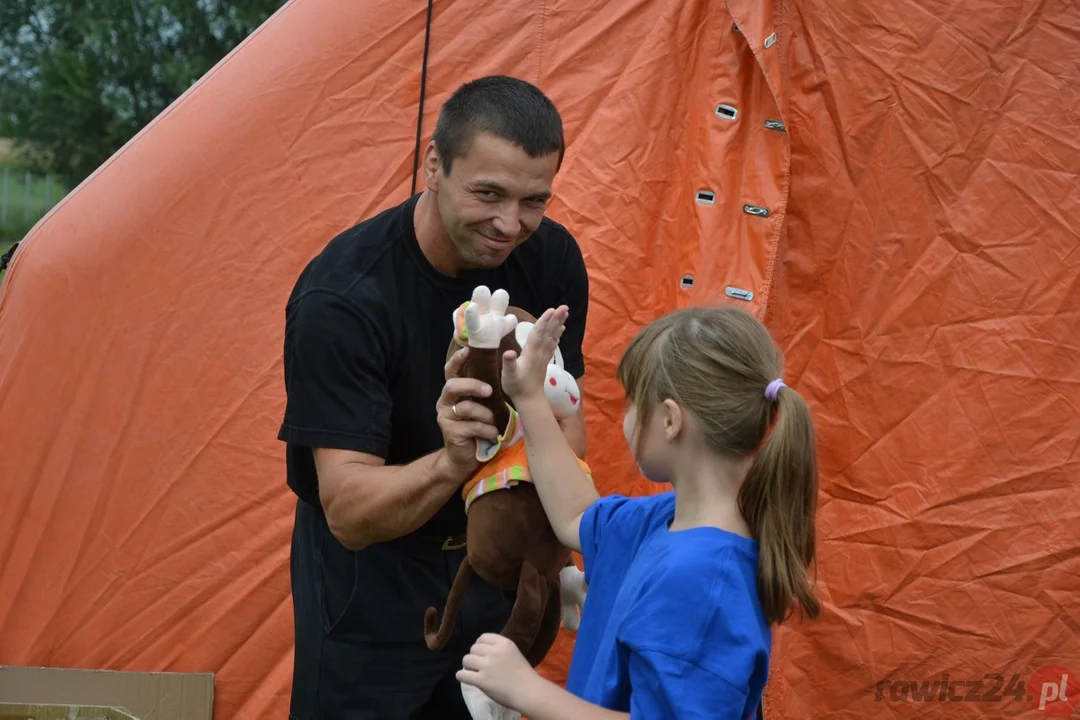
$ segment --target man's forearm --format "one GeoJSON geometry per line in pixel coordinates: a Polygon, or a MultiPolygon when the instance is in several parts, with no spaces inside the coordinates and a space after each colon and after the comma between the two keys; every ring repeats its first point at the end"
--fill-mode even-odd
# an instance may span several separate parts
{"type": "MultiPolygon", "coordinates": [[[[582,470],[547,402],[543,395],[536,398],[525,399],[517,406],[524,433],[528,463],[538,495],[549,519],[556,532],[560,532],[597,500],[598,494],[592,482],[582,470]]],[[[559,537],[564,543],[568,539],[559,537]]],[[[571,547],[577,545],[576,538],[571,547]]]]}
{"type": "Polygon", "coordinates": [[[564,720],[569,717],[578,720],[624,720],[630,717],[629,713],[609,710],[583,700],[542,677],[537,675],[535,680],[522,698],[521,704],[516,709],[531,720],[564,720]]]}
{"type": "Polygon", "coordinates": [[[377,542],[387,541],[408,534],[428,521],[461,486],[464,479],[455,476],[447,465],[444,452],[440,450],[403,466],[374,466],[358,462],[341,470],[348,473],[344,479],[342,488],[327,511],[327,519],[333,534],[347,547],[356,550],[377,542]]]}

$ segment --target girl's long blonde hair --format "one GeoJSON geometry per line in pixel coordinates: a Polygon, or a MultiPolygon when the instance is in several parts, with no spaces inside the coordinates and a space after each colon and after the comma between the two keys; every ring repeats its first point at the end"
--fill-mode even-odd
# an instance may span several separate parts
{"type": "Polygon", "coordinates": [[[741,512],[759,546],[758,590],[769,623],[784,623],[797,603],[810,618],[817,618],[820,609],[807,576],[815,553],[815,522],[818,486],[815,433],[809,408],[799,394],[786,385],[780,388],[774,402],[765,396],[769,383],[781,377],[782,355],[764,325],[757,318],[740,308],[727,306],[714,308],[694,307],[668,313],[643,328],[630,343],[619,364],[618,375],[629,400],[637,409],[639,427],[647,427],[652,408],[670,398],[700,421],[708,444],[719,454],[739,458],[757,455],[738,497],[741,512]]]}

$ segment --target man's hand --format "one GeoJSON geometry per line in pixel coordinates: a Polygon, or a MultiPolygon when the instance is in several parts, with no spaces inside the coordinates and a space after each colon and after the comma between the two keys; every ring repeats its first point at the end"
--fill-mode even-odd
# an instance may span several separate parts
{"type": "Polygon", "coordinates": [[[530,684],[539,677],[512,641],[500,634],[486,633],[479,637],[463,660],[462,669],[458,671],[456,677],[460,682],[477,687],[493,700],[503,706],[517,710],[523,697],[531,690],[530,684]]]}
{"type": "Polygon", "coordinates": [[[458,377],[469,351],[466,347],[449,359],[444,368],[446,383],[436,404],[437,420],[444,439],[444,448],[402,466],[385,466],[383,458],[341,449],[315,448],[313,452],[318,477],[320,498],[332,533],[344,547],[355,551],[377,542],[387,541],[409,533],[428,521],[479,465],[475,457],[475,437],[497,439],[491,412],[479,404],[464,398],[489,394],[492,390],[479,380],[458,377]]]}
{"type": "Polygon", "coordinates": [[[510,396],[516,404],[523,399],[537,396],[544,397],[544,386],[547,376],[549,365],[565,328],[565,322],[568,312],[568,307],[564,305],[556,309],[547,309],[534,325],[519,358],[514,351],[507,351],[504,355],[502,378],[502,391],[510,396]]]}
{"type": "Polygon", "coordinates": [[[490,410],[467,398],[472,397],[488,397],[493,390],[490,386],[477,379],[459,377],[469,351],[468,347],[458,350],[444,366],[445,386],[436,404],[437,420],[444,439],[443,463],[439,470],[456,481],[463,481],[480,466],[476,456],[476,438],[483,438],[496,442],[500,433],[493,425],[494,419],[490,410]]]}

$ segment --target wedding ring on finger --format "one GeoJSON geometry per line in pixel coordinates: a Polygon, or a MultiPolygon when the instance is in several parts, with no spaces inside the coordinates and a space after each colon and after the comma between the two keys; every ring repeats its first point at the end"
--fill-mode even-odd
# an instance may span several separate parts
{"type": "Polygon", "coordinates": [[[455,417],[459,419],[460,419],[460,416],[456,408],[456,404],[455,404],[453,405],[452,406],[452,411],[455,417]]]}

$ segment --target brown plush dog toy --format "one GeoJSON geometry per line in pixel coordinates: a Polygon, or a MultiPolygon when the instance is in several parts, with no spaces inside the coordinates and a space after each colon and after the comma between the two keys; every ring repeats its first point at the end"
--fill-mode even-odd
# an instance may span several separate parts
{"type": "MultiPolygon", "coordinates": [[[[430,606],[425,615],[425,639],[430,650],[442,650],[450,636],[468,583],[474,572],[492,586],[516,594],[511,614],[501,634],[514,642],[533,668],[541,662],[557,638],[561,616],[568,628],[576,630],[576,611],[583,603],[585,581],[552,529],[529,474],[522,429],[516,412],[501,388],[502,357],[508,349],[520,354],[537,319],[519,308],[510,307],[508,294],[502,289],[492,294],[486,286],[476,287],[471,300],[455,310],[454,333],[446,358],[467,344],[470,349],[462,375],[483,380],[494,390],[488,398],[471,398],[492,411],[496,427],[504,429],[495,443],[477,440],[477,459],[483,463],[461,490],[467,513],[467,553],[451,588],[441,623],[436,625],[437,610],[430,606]]],[[[575,380],[563,368],[561,355],[557,349],[548,367],[544,390],[558,420],[579,412],[580,394],[575,380]]],[[[520,716],[498,706],[476,688],[463,684],[463,693],[475,719],[520,716]]],[[[579,459],[582,469],[590,475],[589,467],[579,459]]]]}

